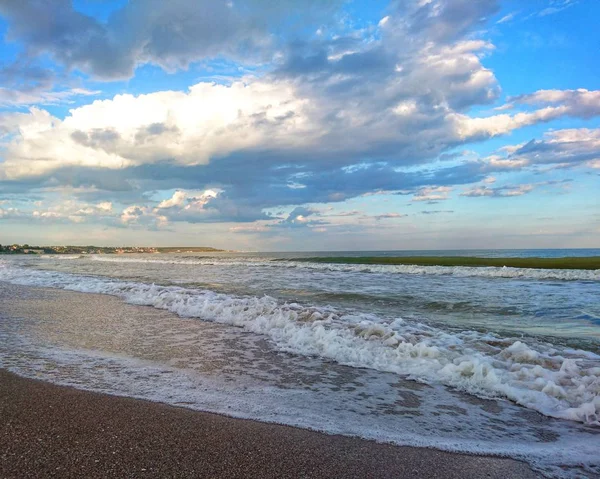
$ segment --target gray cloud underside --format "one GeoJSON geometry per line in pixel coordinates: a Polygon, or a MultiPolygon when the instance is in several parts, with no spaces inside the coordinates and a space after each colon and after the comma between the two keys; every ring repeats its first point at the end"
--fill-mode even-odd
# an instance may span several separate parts
{"type": "Polygon", "coordinates": [[[0,14],[9,21],[8,40],[18,41],[25,45],[27,56],[31,58],[47,53],[58,63],[70,69],[75,68],[104,80],[130,78],[137,66],[146,63],[156,64],[168,71],[186,68],[192,62],[221,55],[237,59],[254,61],[267,59],[274,51],[270,48],[271,38],[267,30],[301,10],[303,21],[309,22],[335,11],[340,2],[332,0],[321,1],[309,0],[300,4],[291,1],[267,2],[260,0],[243,0],[235,3],[222,0],[156,0],[130,1],[112,14],[105,24],[74,9],[71,0],[5,0],[0,3],[0,14]],[[264,52],[266,57],[262,58],[258,51],[264,52]]]}
{"type": "Polygon", "coordinates": [[[491,161],[499,171],[503,169],[512,170],[533,167],[553,167],[572,168],[600,161],[600,129],[592,129],[582,128],[580,129],[573,129],[557,130],[549,132],[541,139],[533,139],[523,145],[514,147],[511,152],[503,157],[494,157],[491,161]]]}
{"type": "MultiPolygon", "coordinates": [[[[401,171],[405,160],[362,163],[350,169],[345,166],[335,167],[335,161],[303,161],[303,157],[287,157],[283,166],[277,152],[241,153],[222,158],[207,165],[184,166],[166,162],[117,170],[97,168],[67,167],[57,170],[50,175],[16,181],[0,183],[1,191],[16,193],[51,187],[64,186],[91,188],[96,190],[77,194],[84,201],[99,201],[110,199],[126,203],[147,202],[149,193],[156,190],[218,188],[224,190],[223,194],[209,201],[206,213],[201,216],[176,210],[163,213],[171,219],[190,222],[235,221],[245,222],[268,218],[262,211],[267,208],[312,203],[337,202],[376,191],[395,191],[405,194],[415,193],[420,187],[467,185],[478,182],[495,173],[551,164],[579,165],[600,158],[600,142],[592,140],[600,135],[596,130],[558,130],[541,140],[532,140],[498,161],[483,160],[467,161],[457,165],[444,167],[423,167],[415,171],[401,171]]],[[[507,196],[511,188],[489,188],[467,196],[507,196]]]]}
{"type": "Polygon", "coordinates": [[[203,166],[184,167],[167,163],[141,166],[122,170],[111,170],[71,167],[56,171],[50,178],[42,177],[20,182],[0,183],[0,188],[4,191],[22,192],[41,187],[54,187],[62,184],[77,187],[94,187],[97,191],[77,194],[83,201],[100,201],[108,199],[125,203],[148,202],[147,192],[158,190],[222,188],[224,193],[213,199],[205,206],[211,213],[200,215],[176,210],[162,212],[171,219],[192,222],[236,221],[242,222],[268,218],[262,211],[267,208],[312,203],[323,203],[336,202],[375,191],[402,191],[406,194],[426,185],[462,185],[482,180],[491,171],[485,164],[476,162],[435,170],[412,172],[397,172],[394,166],[387,164],[373,164],[349,171],[340,168],[317,171],[300,166],[279,167],[275,157],[271,168],[265,168],[265,156],[253,156],[240,155],[203,166]],[[303,188],[290,188],[290,179],[295,179],[302,175],[303,188]]]}

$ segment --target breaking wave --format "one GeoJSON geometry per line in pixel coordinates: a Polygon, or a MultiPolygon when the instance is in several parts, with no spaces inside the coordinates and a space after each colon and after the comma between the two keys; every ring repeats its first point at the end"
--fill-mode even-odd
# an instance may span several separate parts
{"type": "Polygon", "coordinates": [[[382,273],[387,274],[438,275],[461,277],[473,277],[542,280],[583,281],[600,281],[600,270],[552,269],[518,268],[512,267],[483,267],[449,266],[388,265],[347,264],[320,263],[304,261],[275,261],[267,258],[260,260],[254,257],[249,259],[226,257],[176,257],[160,258],[152,257],[148,258],[98,255],[88,255],[87,259],[94,261],[124,263],[153,263],[160,264],[211,265],[254,266],[278,268],[292,268],[340,272],[382,273]]]}
{"type": "Polygon", "coordinates": [[[88,293],[97,293],[117,296],[132,304],[149,306],[170,311],[183,317],[196,318],[240,327],[247,331],[267,336],[279,350],[305,355],[316,355],[346,365],[396,373],[424,382],[439,383],[482,397],[508,399],[548,416],[577,421],[590,425],[600,426],[600,356],[587,351],[570,349],[531,339],[527,341],[471,331],[452,332],[399,318],[385,318],[370,314],[355,313],[325,306],[308,306],[295,303],[282,303],[271,297],[237,296],[217,293],[213,291],[124,281],[15,267],[0,261],[0,280],[16,284],[57,288],[88,293]]]}
{"type": "Polygon", "coordinates": [[[442,275],[462,277],[507,278],[540,280],[591,281],[600,281],[600,270],[539,269],[529,268],[501,267],[478,267],[456,266],[429,266],[407,265],[391,265],[343,264],[297,262],[290,262],[291,267],[306,268],[318,270],[349,272],[378,273],[388,273],[423,275],[442,275]]]}

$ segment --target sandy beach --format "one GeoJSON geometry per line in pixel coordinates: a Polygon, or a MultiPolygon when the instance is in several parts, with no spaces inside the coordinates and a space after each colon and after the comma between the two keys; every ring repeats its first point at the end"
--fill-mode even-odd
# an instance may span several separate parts
{"type": "Polygon", "coordinates": [[[0,369],[0,476],[4,478],[41,477],[350,477],[528,478],[537,476],[526,464],[508,459],[448,453],[434,450],[386,445],[354,438],[328,435],[301,429],[198,412],[155,403],[88,392],[19,377],[0,369]]]}

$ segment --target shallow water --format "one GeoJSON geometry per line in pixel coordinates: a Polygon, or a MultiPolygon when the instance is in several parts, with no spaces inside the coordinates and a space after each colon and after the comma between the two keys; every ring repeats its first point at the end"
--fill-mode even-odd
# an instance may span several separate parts
{"type": "Polygon", "coordinates": [[[499,268],[464,268],[407,270],[396,267],[375,268],[362,265],[329,265],[270,261],[276,255],[158,255],[85,257],[0,257],[0,364],[18,373],[95,390],[150,399],[206,410],[394,442],[524,458],[545,474],[568,476],[598,472],[597,453],[600,448],[600,344],[599,275],[586,277],[570,272],[503,271],[499,268]]]}

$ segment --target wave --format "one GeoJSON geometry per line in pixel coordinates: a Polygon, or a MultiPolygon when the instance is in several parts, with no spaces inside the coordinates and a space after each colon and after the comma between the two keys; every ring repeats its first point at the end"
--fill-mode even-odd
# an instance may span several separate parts
{"type": "Polygon", "coordinates": [[[482,397],[508,399],[548,416],[577,421],[590,425],[600,426],[600,356],[593,353],[530,340],[526,343],[522,340],[472,331],[452,332],[399,318],[385,318],[370,314],[348,312],[325,306],[308,307],[295,303],[282,303],[269,296],[255,297],[226,295],[212,291],[124,281],[15,267],[0,261],[0,280],[22,285],[52,287],[88,293],[97,293],[117,296],[132,304],[149,306],[170,311],[184,317],[201,319],[240,327],[250,332],[267,336],[279,350],[303,355],[324,357],[345,365],[391,372],[424,382],[439,383],[482,397]]]}
{"type": "Polygon", "coordinates": [[[154,257],[149,258],[97,255],[91,255],[83,257],[92,261],[124,263],[174,264],[212,266],[219,266],[226,265],[231,266],[277,268],[294,268],[310,270],[352,273],[369,273],[419,275],[435,275],[461,277],[473,277],[536,280],[587,281],[600,281],[600,270],[550,269],[503,267],[433,266],[403,265],[334,264],[330,263],[315,263],[303,261],[274,261],[270,258],[261,259],[253,258],[244,259],[240,258],[206,257],[201,258],[193,257],[173,258],[175,257],[159,258],[154,257]]]}
{"type": "Polygon", "coordinates": [[[600,270],[581,270],[545,269],[502,267],[433,266],[403,265],[375,265],[357,264],[353,265],[343,264],[296,262],[290,262],[289,267],[341,272],[381,273],[394,274],[433,275],[464,277],[502,278],[513,279],[553,280],[574,281],[600,281],[600,270]]]}
{"type": "Polygon", "coordinates": [[[177,257],[179,258],[170,257],[163,259],[153,257],[151,258],[129,257],[119,256],[97,255],[91,255],[86,258],[92,261],[119,263],[134,263],[167,264],[198,265],[217,265],[228,264],[237,265],[260,264],[264,264],[264,262],[257,262],[255,258],[247,261],[236,259],[230,259],[205,257],[201,258],[177,257]]]}

